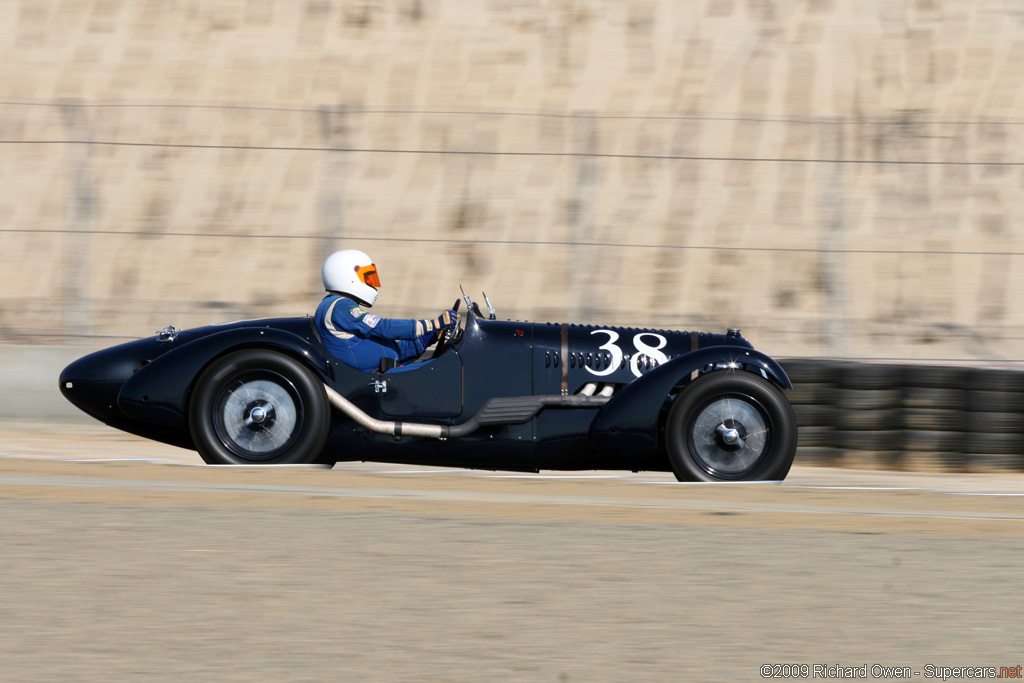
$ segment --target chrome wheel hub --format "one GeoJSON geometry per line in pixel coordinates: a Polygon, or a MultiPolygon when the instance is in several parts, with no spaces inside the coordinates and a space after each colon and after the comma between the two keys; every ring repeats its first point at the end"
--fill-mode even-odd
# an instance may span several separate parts
{"type": "Polygon", "coordinates": [[[736,428],[727,426],[724,422],[716,428],[716,434],[724,445],[728,447],[734,447],[741,448],[746,444],[740,435],[740,431],[736,428]]]}
{"type": "Polygon", "coordinates": [[[711,400],[697,412],[691,423],[689,434],[690,449],[699,465],[708,472],[726,477],[738,477],[757,467],[770,450],[770,432],[769,423],[764,413],[755,402],[743,396],[722,396],[711,400]]]}
{"type": "Polygon", "coordinates": [[[295,437],[300,419],[300,407],[288,384],[282,378],[268,379],[249,379],[243,376],[225,387],[218,404],[216,420],[221,437],[232,450],[255,456],[268,456],[287,444],[295,437]]]}
{"type": "Polygon", "coordinates": [[[275,412],[272,404],[264,401],[258,401],[256,404],[251,406],[245,419],[246,423],[250,426],[261,424],[268,419],[272,421],[275,412]]]}

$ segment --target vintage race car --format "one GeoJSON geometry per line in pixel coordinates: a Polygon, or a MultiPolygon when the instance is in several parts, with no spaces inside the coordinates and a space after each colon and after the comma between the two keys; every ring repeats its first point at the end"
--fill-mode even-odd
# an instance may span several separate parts
{"type": "Polygon", "coordinates": [[[722,334],[498,320],[485,294],[488,316],[468,297],[460,325],[439,340],[430,357],[404,366],[361,372],[330,356],[311,317],[255,320],[177,331],[171,326],[153,336],[90,354],[69,365],[60,376],[61,393],[81,410],[115,428],[198,452],[210,464],[280,464],[370,461],[517,471],[607,469],[672,471],[682,481],[782,480],[790,469],[797,443],[796,419],[783,391],[792,387],[780,364],[758,351],[734,329],[722,334]]]}

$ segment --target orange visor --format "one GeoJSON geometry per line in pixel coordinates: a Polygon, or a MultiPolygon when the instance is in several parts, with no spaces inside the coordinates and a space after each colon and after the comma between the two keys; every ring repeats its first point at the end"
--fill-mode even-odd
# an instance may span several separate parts
{"type": "Polygon", "coordinates": [[[360,280],[371,287],[378,288],[381,286],[375,264],[371,264],[367,266],[357,266],[355,270],[360,280]]]}

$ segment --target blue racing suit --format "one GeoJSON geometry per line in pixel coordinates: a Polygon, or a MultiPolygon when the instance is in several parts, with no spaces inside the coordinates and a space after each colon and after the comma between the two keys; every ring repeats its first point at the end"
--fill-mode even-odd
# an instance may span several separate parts
{"type": "Polygon", "coordinates": [[[402,363],[418,358],[433,341],[439,330],[435,320],[390,319],[378,317],[363,310],[358,303],[347,297],[329,293],[318,306],[315,316],[315,321],[325,346],[333,356],[351,366],[365,372],[371,372],[378,369],[382,358],[390,358],[402,363]]]}

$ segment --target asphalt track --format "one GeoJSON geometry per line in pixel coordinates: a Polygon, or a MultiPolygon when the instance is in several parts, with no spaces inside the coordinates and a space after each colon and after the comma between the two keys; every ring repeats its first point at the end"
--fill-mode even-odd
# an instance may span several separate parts
{"type": "Polygon", "coordinates": [[[0,680],[370,680],[520,681],[759,680],[762,664],[808,664],[808,673],[864,666],[868,679],[881,677],[883,667],[911,667],[911,678],[928,679],[942,667],[1014,667],[1023,662],[1024,475],[916,475],[798,467],[784,484],[679,485],[662,473],[596,473],[522,475],[353,463],[334,468],[214,468],[197,466],[198,456],[100,428],[46,428],[6,425],[0,436],[0,680]]]}

